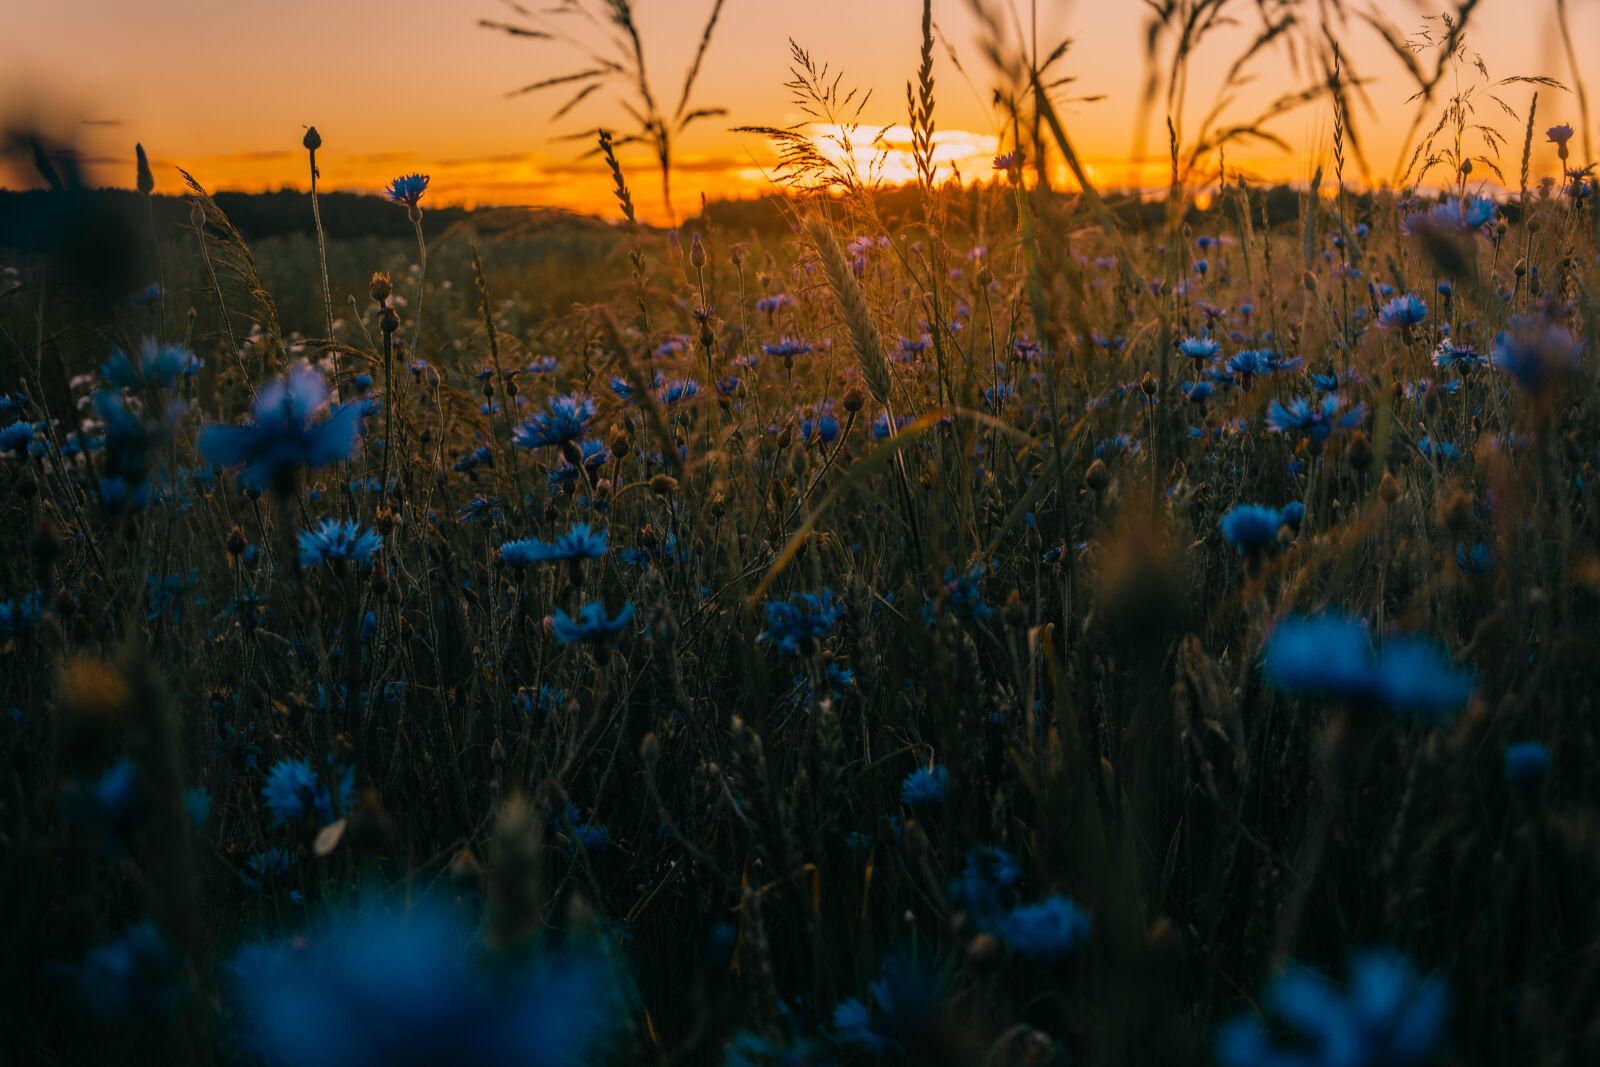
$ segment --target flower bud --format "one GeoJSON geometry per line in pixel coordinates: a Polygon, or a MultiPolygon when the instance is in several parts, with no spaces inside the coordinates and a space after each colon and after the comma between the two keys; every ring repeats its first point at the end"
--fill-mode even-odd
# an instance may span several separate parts
{"type": "Polygon", "coordinates": [[[706,254],[699,234],[695,232],[692,236],[689,258],[691,265],[697,269],[702,268],[706,262],[706,254]]]}
{"type": "Polygon", "coordinates": [[[136,145],[136,160],[137,170],[136,187],[139,192],[147,196],[153,192],[154,186],[154,179],[145,150],[141,143],[136,145]]]}
{"type": "Polygon", "coordinates": [[[385,304],[392,293],[392,281],[388,272],[379,271],[372,274],[369,291],[373,300],[380,305],[385,304]]]}
{"type": "Polygon", "coordinates": [[[1109,483],[1109,469],[1102,459],[1096,458],[1088,467],[1085,474],[1085,484],[1092,491],[1098,494],[1104,491],[1109,483]]]}
{"type": "Polygon", "coordinates": [[[315,126],[310,126],[307,130],[303,138],[303,147],[313,152],[322,146],[322,139],[315,126]]]}

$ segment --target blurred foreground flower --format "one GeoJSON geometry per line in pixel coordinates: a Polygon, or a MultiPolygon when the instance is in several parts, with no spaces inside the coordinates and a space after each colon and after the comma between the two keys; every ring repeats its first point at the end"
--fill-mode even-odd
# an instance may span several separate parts
{"type": "Polygon", "coordinates": [[[245,1047],[267,1064],[301,1067],[402,1067],[413,1064],[516,1064],[525,1067],[593,1062],[610,1033],[619,1029],[620,1007],[610,967],[597,955],[583,952],[491,954],[478,944],[472,925],[432,905],[408,911],[370,900],[358,910],[332,914],[305,936],[247,947],[229,966],[245,1047]]]}
{"type": "Polygon", "coordinates": [[[209,462],[225,467],[244,466],[242,480],[248,488],[288,490],[299,467],[318,468],[355,454],[361,427],[363,405],[358,401],[331,408],[327,418],[313,422],[313,417],[328,401],[330,391],[321,373],[304,365],[261,388],[252,409],[252,420],[238,427],[215,424],[203,428],[196,443],[201,454],[209,462]]]}
{"type": "Polygon", "coordinates": [[[1250,1014],[1222,1026],[1216,1040],[1217,1058],[1224,1067],[1403,1067],[1430,1062],[1438,1056],[1448,1009],[1448,991],[1442,979],[1421,977],[1407,958],[1392,951],[1374,951],[1357,956],[1351,963],[1347,988],[1340,989],[1323,976],[1305,967],[1292,966],[1272,981],[1262,1002],[1268,1018],[1287,1025],[1285,1034],[1250,1014]]]}
{"type": "Polygon", "coordinates": [[[1374,653],[1365,622],[1345,615],[1287,618],[1274,629],[1263,648],[1263,670],[1269,685],[1292,697],[1317,697],[1383,707],[1402,718],[1438,723],[1464,708],[1476,687],[1471,672],[1456,668],[1444,650],[1426,638],[1404,635],[1391,639],[1380,653],[1374,653]]]}

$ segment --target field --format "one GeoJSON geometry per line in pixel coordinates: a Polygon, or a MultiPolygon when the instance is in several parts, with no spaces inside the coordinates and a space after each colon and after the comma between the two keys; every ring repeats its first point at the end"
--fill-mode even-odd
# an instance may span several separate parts
{"type": "MultiPolygon", "coordinates": [[[[127,194],[60,186],[29,195],[30,245],[0,252],[0,842],[0,1043],[14,1063],[1222,1064],[1231,1067],[1600,1062],[1600,483],[1600,203],[1561,95],[1538,81],[1499,87],[1519,126],[1493,187],[1440,123],[1441,189],[1360,185],[1340,117],[1326,173],[1296,190],[1182,171],[1154,198],[1041,184],[1040,155],[1073,165],[1072,144],[1043,94],[1020,96],[1016,143],[979,180],[885,190],[814,142],[789,140],[790,185],[761,209],[713,204],[669,231],[635,218],[661,176],[599,144],[625,217],[615,224],[550,213],[432,212],[425,178],[398,177],[385,204],[285,198],[293,229],[249,239],[232,220],[250,206],[165,173],[127,194]],[[329,203],[386,214],[382,233],[324,233],[329,203]]],[[[910,107],[931,144],[933,83],[923,76],[910,107]]]]}

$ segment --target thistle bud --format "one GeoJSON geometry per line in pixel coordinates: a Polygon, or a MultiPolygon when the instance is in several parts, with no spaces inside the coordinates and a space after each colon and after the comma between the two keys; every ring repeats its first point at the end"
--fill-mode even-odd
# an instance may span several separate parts
{"type": "Polygon", "coordinates": [[[394,308],[386,306],[380,317],[380,327],[385,335],[392,335],[398,330],[400,322],[398,314],[394,308]]]}
{"type": "Polygon", "coordinates": [[[1156,380],[1150,372],[1146,371],[1140,381],[1140,388],[1144,395],[1148,397],[1154,397],[1159,390],[1159,386],[1156,380]]]}
{"type": "Polygon", "coordinates": [[[697,269],[702,268],[706,262],[706,254],[699,233],[692,234],[689,257],[691,265],[697,269]]]}
{"type": "Polygon", "coordinates": [[[380,271],[372,273],[369,291],[372,298],[375,302],[381,305],[385,304],[392,293],[392,281],[388,272],[380,271]]]}
{"type": "Polygon", "coordinates": [[[625,458],[631,452],[631,441],[629,435],[624,431],[620,429],[613,433],[609,441],[609,447],[614,456],[619,460],[625,458]]]}
{"type": "Polygon", "coordinates": [[[864,406],[865,400],[865,394],[859,386],[852,386],[846,392],[843,399],[843,405],[846,411],[852,414],[860,412],[864,406]]]}
{"type": "Polygon", "coordinates": [[[304,148],[313,152],[322,146],[322,140],[316,128],[312,126],[308,127],[302,142],[304,148]]]}
{"type": "Polygon", "coordinates": [[[1109,469],[1102,459],[1096,458],[1088,467],[1085,474],[1085,484],[1092,491],[1098,494],[1104,491],[1109,483],[1109,469]]]}
{"type": "Polygon", "coordinates": [[[1027,610],[1023,604],[1018,590],[1013,589],[1009,595],[1002,609],[1002,619],[1006,626],[1019,630],[1027,624],[1027,610]]]}
{"type": "Polygon", "coordinates": [[[247,540],[240,526],[234,525],[227,538],[226,547],[229,554],[236,556],[243,554],[248,545],[247,540]]]}
{"type": "Polygon", "coordinates": [[[1353,470],[1364,471],[1369,468],[1373,460],[1373,451],[1366,435],[1358,430],[1352,433],[1346,447],[1346,458],[1353,470]]]}
{"type": "Polygon", "coordinates": [[[141,142],[136,147],[136,164],[137,168],[136,189],[142,194],[148,196],[154,191],[154,179],[146,154],[141,142]]]}
{"type": "Polygon", "coordinates": [[[669,474],[656,474],[650,481],[650,490],[656,495],[665,497],[670,495],[678,489],[678,480],[669,474]]]}
{"type": "Polygon", "coordinates": [[[1399,483],[1392,472],[1386,471],[1380,483],[1379,494],[1384,503],[1393,504],[1398,497],[1400,489],[1399,483]]]}

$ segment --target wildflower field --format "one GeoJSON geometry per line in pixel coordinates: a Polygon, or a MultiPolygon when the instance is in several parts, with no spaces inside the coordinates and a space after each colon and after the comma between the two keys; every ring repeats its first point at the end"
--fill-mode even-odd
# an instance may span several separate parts
{"type": "MultiPolygon", "coordinates": [[[[381,236],[328,235],[326,189],[292,198],[298,233],[251,241],[197,174],[156,171],[129,145],[130,192],[94,191],[39,144],[27,242],[0,229],[0,1055],[7,1063],[516,1064],[1207,1064],[1283,1067],[1600,1062],[1600,206],[1586,146],[1600,127],[1553,76],[1491,80],[1472,60],[1468,2],[1410,49],[1416,86],[1383,88],[1420,130],[1403,183],[1358,180],[1342,53],[1315,35],[1330,152],[1308,184],[1270,189],[1228,168],[1230,136],[1171,132],[1170,188],[1141,195],[1094,189],[1048,88],[1056,59],[988,48],[1008,126],[992,172],[957,182],[934,164],[936,50],[924,4],[921,68],[906,85],[916,178],[888,190],[849,148],[873,139],[837,78],[797,44],[791,89],[833,132],[750,127],[782,160],[765,214],[709,203],[675,226],[645,224],[639,201],[672,195],[666,126],[647,157],[601,130],[589,161],[615,184],[617,223],[464,211],[435,223],[439,182],[397,175],[381,236]],[[1483,133],[1492,97],[1514,136],[1483,133]]],[[[296,148],[325,184],[334,176],[314,127],[296,148]]],[[[628,3],[597,5],[627,29],[628,3]]]]}

